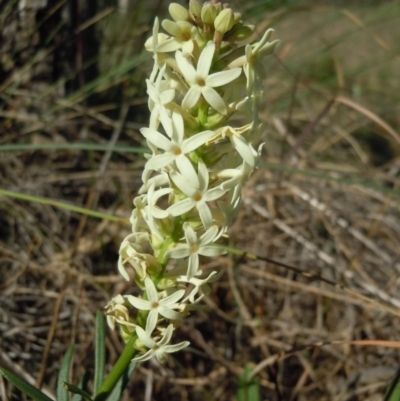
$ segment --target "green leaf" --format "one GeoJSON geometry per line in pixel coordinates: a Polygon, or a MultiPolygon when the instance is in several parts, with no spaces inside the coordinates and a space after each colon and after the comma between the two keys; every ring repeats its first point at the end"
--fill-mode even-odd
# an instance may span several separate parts
{"type": "Polygon", "coordinates": [[[23,379],[17,376],[11,372],[1,367],[0,368],[0,373],[11,383],[29,397],[31,397],[35,401],[54,401],[39,390],[33,386],[23,379]]]}
{"type": "Polygon", "coordinates": [[[103,380],[105,367],[105,332],[104,317],[102,312],[98,311],[96,315],[95,341],[95,360],[94,383],[93,394],[97,394],[103,380]]]}
{"type": "MultiPolygon", "coordinates": [[[[89,372],[90,371],[86,371],[83,377],[81,378],[77,387],[80,389],[87,389],[87,385],[89,381],[91,376],[89,372]]],[[[74,394],[71,400],[72,401],[82,401],[82,396],[78,394],[74,394]]]]}
{"type": "Polygon", "coordinates": [[[384,401],[400,401],[400,367],[391,383],[387,389],[384,399],[384,401]]]}
{"type": "Polygon", "coordinates": [[[57,401],[69,401],[69,395],[62,383],[69,380],[69,374],[71,366],[74,349],[71,345],[67,350],[65,354],[61,364],[57,382],[57,401]]]}
{"type": "Polygon", "coordinates": [[[127,370],[126,370],[124,374],[119,380],[111,393],[107,399],[107,401],[118,401],[121,399],[123,391],[125,390],[126,386],[129,381],[129,379],[132,375],[137,365],[137,362],[131,362],[127,370]]]}
{"type": "Polygon", "coordinates": [[[62,386],[68,391],[81,396],[87,401],[93,401],[90,395],[90,394],[78,387],[73,385],[66,382],[62,382],[62,386]]]}
{"type": "Polygon", "coordinates": [[[400,383],[398,383],[394,389],[388,400],[389,401],[400,401],[400,383]]]}
{"type": "Polygon", "coordinates": [[[260,399],[259,395],[260,387],[258,383],[254,379],[248,380],[251,370],[246,366],[242,375],[239,379],[239,386],[237,392],[237,401],[259,401],[260,399]]]}

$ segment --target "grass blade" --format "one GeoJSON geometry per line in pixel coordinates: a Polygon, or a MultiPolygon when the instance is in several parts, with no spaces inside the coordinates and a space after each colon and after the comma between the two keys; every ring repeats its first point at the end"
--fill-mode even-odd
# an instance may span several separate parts
{"type": "Polygon", "coordinates": [[[35,401],[54,401],[48,397],[38,389],[27,382],[23,379],[17,376],[11,372],[1,367],[0,368],[0,373],[11,383],[29,397],[30,397],[35,401]]]}
{"type": "Polygon", "coordinates": [[[62,383],[69,380],[69,374],[71,366],[73,355],[74,350],[73,346],[70,346],[65,354],[61,364],[58,378],[57,383],[57,401],[69,401],[69,395],[62,383]]]}
{"type": "Polygon", "coordinates": [[[260,399],[259,395],[260,389],[259,385],[256,381],[252,380],[248,380],[249,375],[251,370],[246,366],[242,375],[239,379],[239,386],[237,392],[237,401],[259,401],[260,399]]]}
{"type": "MultiPolygon", "coordinates": [[[[77,387],[82,390],[87,389],[87,385],[91,377],[89,371],[86,371],[82,378],[81,378],[77,387]]],[[[76,393],[72,396],[71,401],[82,401],[82,395],[78,394],[77,395],[76,393]]]]}
{"type": "Polygon", "coordinates": [[[93,393],[97,394],[101,384],[104,376],[105,364],[105,333],[104,316],[99,310],[96,315],[95,338],[95,361],[94,382],[94,386],[93,393]]]}
{"type": "Polygon", "coordinates": [[[395,376],[388,388],[383,401],[400,401],[400,367],[397,371],[395,376]]]}
{"type": "Polygon", "coordinates": [[[107,400],[108,401],[119,401],[126,386],[137,365],[137,362],[131,362],[128,369],[127,370],[117,383],[107,400]]]}
{"type": "Polygon", "coordinates": [[[0,189],[0,195],[7,196],[13,198],[47,205],[62,209],[69,210],[69,211],[94,217],[99,218],[103,220],[109,220],[128,225],[129,223],[127,220],[111,215],[72,205],[66,203],[60,202],[45,198],[28,195],[16,192],[9,191],[0,189]]]}
{"type": "Polygon", "coordinates": [[[68,383],[64,382],[62,382],[62,386],[68,391],[78,395],[82,396],[84,400],[88,401],[92,401],[90,394],[78,387],[68,383]]]}
{"type": "Polygon", "coordinates": [[[114,146],[112,147],[105,145],[84,143],[60,144],[14,144],[0,145],[0,151],[25,151],[48,150],[78,150],[101,151],[106,151],[123,152],[143,154],[149,152],[149,149],[140,147],[134,147],[114,146]]]}

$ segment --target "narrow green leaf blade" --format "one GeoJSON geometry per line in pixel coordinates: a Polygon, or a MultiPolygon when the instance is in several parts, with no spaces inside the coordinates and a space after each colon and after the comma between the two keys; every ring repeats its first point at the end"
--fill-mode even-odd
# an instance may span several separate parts
{"type": "Polygon", "coordinates": [[[135,369],[137,365],[137,362],[131,362],[128,368],[125,373],[119,380],[111,393],[107,399],[107,401],[118,401],[122,398],[122,394],[125,389],[127,384],[135,369]]]}
{"type": "Polygon", "coordinates": [[[397,384],[389,398],[388,401],[400,401],[400,383],[398,384],[397,384]]]}
{"type": "Polygon", "coordinates": [[[23,379],[17,376],[11,372],[1,367],[0,368],[0,373],[11,383],[29,397],[30,397],[35,401],[54,401],[47,396],[38,389],[33,386],[23,379]]]}
{"type": "Polygon", "coordinates": [[[66,144],[62,143],[54,143],[50,144],[10,144],[0,145],[0,152],[28,151],[47,150],[51,150],[55,151],[60,150],[69,150],[92,151],[109,151],[129,153],[134,153],[141,154],[148,153],[149,149],[142,147],[136,147],[114,146],[86,143],[70,143],[66,144]]]}
{"type": "Polygon", "coordinates": [[[73,385],[65,382],[62,382],[62,386],[68,391],[72,393],[77,394],[81,396],[87,401],[93,401],[90,395],[85,391],[76,386],[73,385]]]}
{"type": "Polygon", "coordinates": [[[57,382],[57,401],[69,401],[69,396],[68,392],[62,384],[62,383],[69,380],[69,374],[71,366],[74,349],[71,345],[67,350],[65,354],[61,364],[57,382]]]}
{"type": "Polygon", "coordinates": [[[400,401],[400,369],[399,367],[394,378],[387,389],[385,396],[383,401],[400,401]]]}
{"type": "Polygon", "coordinates": [[[237,401],[260,401],[260,395],[259,397],[260,389],[259,384],[254,380],[248,380],[249,375],[251,370],[246,366],[242,375],[239,379],[239,386],[237,392],[237,401]]]}
{"type": "MultiPolygon", "coordinates": [[[[80,389],[87,389],[87,385],[89,381],[91,376],[89,371],[86,371],[82,378],[81,378],[77,387],[80,389]]],[[[78,394],[77,395],[76,393],[72,396],[71,401],[82,401],[82,395],[78,394]]]]}
{"type": "Polygon", "coordinates": [[[104,316],[99,310],[96,315],[95,350],[94,385],[93,394],[97,394],[102,382],[104,377],[105,365],[105,331],[104,316]]]}

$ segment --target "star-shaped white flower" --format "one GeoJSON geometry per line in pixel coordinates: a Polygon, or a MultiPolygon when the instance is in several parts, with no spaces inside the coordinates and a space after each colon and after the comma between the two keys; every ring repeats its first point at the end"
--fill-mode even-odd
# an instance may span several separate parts
{"type": "Polygon", "coordinates": [[[210,208],[207,204],[207,202],[213,201],[223,196],[227,191],[220,188],[220,186],[208,189],[209,183],[209,174],[207,168],[202,160],[199,158],[198,169],[198,186],[194,184],[193,175],[196,174],[192,166],[188,167],[185,171],[181,170],[182,174],[172,171],[170,175],[172,180],[176,185],[187,197],[187,198],[176,203],[169,207],[167,210],[172,216],[179,216],[190,211],[195,207],[197,208],[202,222],[205,228],[211,227],[213,219],[210,208]]]}
{"type": "Polygon", "coordinates": [[[157,46],[164,41],[168,39],[168,35],[163,33],[159,33],[159,21],[156,16],[154,23],[152,32],[153,34],[145,43],[145,47],[147,51],[154,52],[153,58],[155,62],[150,77],[150,82],[154,82],[157,72],[159,68],[160,60],[160,56],[157,52],[157,46]]]}
{"type": "MultiPolygon", "coordinates": [[[[177,282],[188,283],[192,284],[193,287],[189,294],[182,302],[190,301],[190,303],[195,304],[199,302],[206,296],[211,292],[211,287],[208,285],[218,280],[223,274],[225,270],[221,270],[217,273],[216,271],[211,272],[208,277],[202,279],[195,277],[189,278],[186,276],[181,276],[177,277],[177,282]],[[201,289],[201,293],[196,299],[196,296],[201,289]]],[[[201,273],[200,269],[197,273],[201,273]]]]}
{"type": "Polygon", "coordinates": [[[238,78],[242,70],[241,68],[235,68],[225,71],[217,72],[209,75],[215,51],[215,44],[210,40],[201,53],[197,65],[196,71],[194,68],[181,52],[176,51],[176,61],[181,72],[190,87],[182,102],[182,108],[189,109],[196,105],[201,95],[219,114],[227,115],[227,106],[225,102],[218,92],[213,88],[222,86],[227,84],[238,78]]]}
{"type": "Polygon", "coordinates": [[[156,50],[159,52],[171,52],[180,49],[189,54],[193,53],[194,44],[193,40],[197,33],[197,29],[190,23],[186,21],[179,21],[175,22],[170,20],[164,20],[162,23],[163,28],[172,36],[158,45],[156,50]]]}
{"type": "Polygon", "coordinates": [[[165,63],[159,72],[155,83],[153,84],[150,80],[146,80],[147,88],[147,92],[149,96],[149,108],[151,112],[150,121],[150,128],[157,130],[160,120],[168,121],[168,114],[166,110],[166,106],[174,100],[175,94],[175,89],[164,89],[166,81],[162,80],[166,67],[165,63]]]}
{"type": "MultiPolygon", "coordinates": [[[[175,162],[180,170],[186,170],[191,163],[185,155],[188,154],[206,143],[209,139],[216,134],[212,131],[204,131],[185,139],[185,133],[183,119],[181,115],[177,112],[174,112],[172,116],[172,129],[170,133],[172,139],[169,139],[164,135],[150,128],[142,128],[141,131],[142,135],[157,148],[164,150],[164,153],[157,155],[153,155],[146,164],[145,169],[159,171],[164,167],[174,162],[175,162]]],[[[168,134],[170,130],[167,125],[164,127],[168,134]]]]}
{"type": "Polygon", "coordinates": [[[183,227],[185,235],[186,243],[179,243],[172,249],[167,252],[167,256],[178,259],[189,257],[188,263],[187,276],[188,280],[194,277],[198,270],[199,266],[199,255],[208,256],[218,256],[227,253],[222,249],[215,247],[213,242],[215,241],[218,235],[218,227],[215,225],[208,229],[199,239],[196,233],[188,223],[185,223],[183,227]]]}
{"type": "Polygon", "coordinates": [[[171,320],[177,320],[182,318],[182,314],[172,309],[178,307],[177,303],[183,296],[186,290],[179,290],[172,294],[164,298],[160,296],[152,280],[147,276],[144,281],[148,300],[147,300],[130,295],[126,296],[128,300],[133,306],[139,310],[146,310],[150,311],[146,322],[146,333],[151,334],[156,326],[159,314],[164,317],[171,320]]]}
{"type": "Polygon", "coordinates": [[[172,345],[168,345],[171,339],[173,331],[173,326],[171,323],[167,328],[164,335],[161,340],[157,342],[150,336],[148,332],[144,330],[139,326],[136,327],[136,332],[138,336],[141,341],[149,350],[144,354],[131,360],[139,362],[145,361],[151,359],[154,355],[162,364],[166,360],[168,356],[167,354],[179,351],[188,346],[191,343],[187,341],[172,345]]]}

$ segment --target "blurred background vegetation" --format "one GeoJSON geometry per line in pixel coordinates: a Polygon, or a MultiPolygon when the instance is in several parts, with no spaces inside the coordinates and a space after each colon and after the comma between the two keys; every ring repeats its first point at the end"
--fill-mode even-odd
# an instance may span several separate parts
{"type": "MultiPolygon", "coordinates": [[[[126,225],[141,178],[143,143],[139,130],[149,119],[145,81],[152,66],[152,57],[143,50],[144,42],[151,34],[154,17],[166,18],[169,2],[150,0],[1,0],[0,5],[0,363],[52,393],[61,356],[71,342],[81,351],[75,360],[77,378],[84,367],[90,369],[95,311],[101,309],[112,295],[135,291],[115,273],[119,244],[130,228],[126,225]]],[[[231,232],[232,245],[318,272],[389,306],[400,307],[395,293],[399,283],[400,237],[399,195],[400,173],[400,13],[399,1],[361,0],[314,1],[298,0],[238,1],[230,1],[231,8],[242,13],[244,21],[257,25],[255,39],[271,26],[275,29],[274,37],[283,40],[273,57],[268,57],[262,116],[266,128],[262,138],[266,143],[262,166],[245,193],[245,208],[231,232]],[[257,204],[267,211],[261,224],[257,204]]],[[[382,307],[374,310],[313,293],[308,282],[301,288],[307,296],[292,299],[289,286],[300,279],[283,269],[267,267],[260,262],[257,268],[288,280],[284,283],[254,276],[248,271],[223,279],[210,298],[226,315],[217,314],[192,316],[180,336],[191,340],[194,347],[163,367],[153,364],[140,368],[130,391],[135,400],[234,400],[239,378],[246,363],[252,365],[290,345],[343,338],[399,340],[400,320],[382,307]],[[251,316],[244,313],[239,299],[228,291],[235,282],[251,316]],[[262,334],[271,336],[260,356],[255,339],[262,334]],[[296,334],[282,333],[282,321],[290,325],[296,334]],[[195,338],[199,330],[210,347],[195,338]],[[257,327],[243,323],[250,319],[259,322],[257,327]],[[311,330],[317,320],[319,329],[311,330]]],[[[289,358],[259,375],[262,399],[275,400],[379,400],[394,371],[399,357],[395,350],[354,351],[344,349],[306,353],[298,360],[289,358]]],[[[123,347],[116,333],[109,333],[108,352],[112,363],[123,347]]],[[[14,400],[25,398],[0,380],[0,398],[14,400]]]]}

